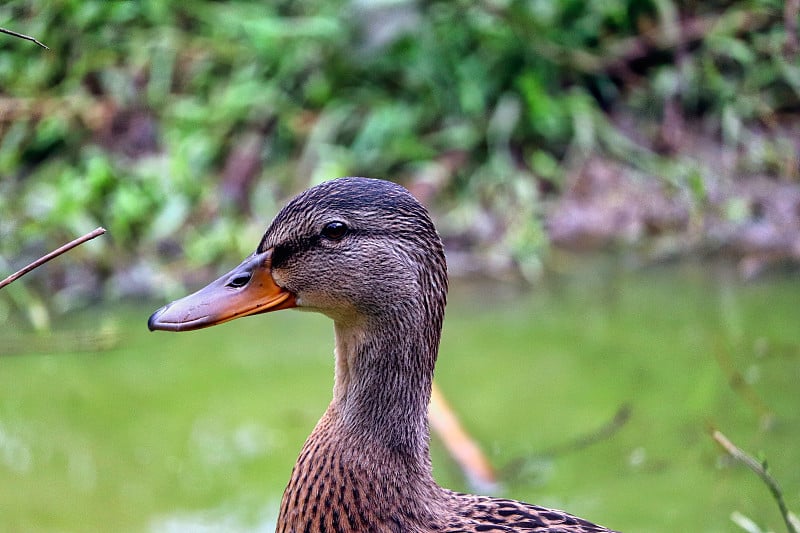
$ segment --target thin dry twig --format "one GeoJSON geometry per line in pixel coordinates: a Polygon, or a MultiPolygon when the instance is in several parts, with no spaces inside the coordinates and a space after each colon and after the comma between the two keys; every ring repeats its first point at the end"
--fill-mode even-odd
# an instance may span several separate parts
{"type": "Polygon", "coordinates": [[[17,37],[26,40],[33,42],[47,50],[50,48],[44,44],[33,37],[0,27],[0,33],[2,33],[17,37]]]}
{"type": "Polygon", "coordinates": [[[557,456],[562,454],[581,450],[603,441],[609,439],[618,431],[630,420],[632,409],[629,404],[623,404],[617,410],[612,418],[596,429],[583,435],[577,437],[570,442],[549,448],[538,455],[544,456],[557,456]]]}
{"type": "Polygon", "coordinates": [[[68,243],[38,259],[0,282],[0,290],[27,273],[58,256],[87,241],[106,233],[105,228],[100,227],[87,234],[68,243]]]}
{"type": "MultiPolygon", "coordinates": [[[[627,404],[623,404],[616,411],[613,418],[594,430],[563,444],[551,447],[534,455],[539,458],[549,458],[580,450],[611,438],[630,420],[632,408],[627,404]]],[[[519,475],[523,465],[532,458],[527,456],[514,459],[500,469],[500,478],[513,478],[519,475]]]]}
{"type": "Polygon", "coordinates": [[[434,382],[432,388],[431,402],[429,406],[429,419],[431,427],[439,436],[451,456],[459,465],[472,486],[476,488],[496,487],[497,483],[496,475],[490,463],[476,442],[464,429],[436,383],[434,382]]]}
{"type": "Polygon", "coordinates": [[[719,343],[713,353],[720,368],[727,378],[731,389],[747,403],[759,415],[761,423],[764,427],[768,427],[772,424],[774,417],[773,412],[758,394],[754,387],[750,385],[742,374],[736,367],[729,350],[719,343]]]}
{"type": "Polygon", "coordinates": [[[768,471],[765,463],[760,462],[736,446],[723,434],[718,430],[712,429],[712,437],[730,456],[746,465],[750,469],[758,475],[759,477],[767,486],[778,505],[782,516],[790,533],[798,533],[789,511],[784,500],[782,492],[777,481],[768,471]]]}

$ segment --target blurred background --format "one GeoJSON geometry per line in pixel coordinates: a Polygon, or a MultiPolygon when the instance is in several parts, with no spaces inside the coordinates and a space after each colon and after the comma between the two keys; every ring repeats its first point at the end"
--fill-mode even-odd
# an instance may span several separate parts
{"type": "MultiPolygon", "coordinates": [[[[289,197],[328,178],[356,175],[391,179],[408,187],[430,209],[445,242],[453,287],[436,378],[446,397],[498,472],[495,493],[562,508],[623,531],[785,531],[785,525],[765,486],[717,448],[707,433],[714,426],[769,463],[791,509],[800,510],[800,277],[800,67],[797,1],[549,0],[421,1],[393,0],[189,2],[61,0],[3,2],[0,27],[36,37],[50,48],[0,33],[0,278],[98,225],[109,231],[0,290],[0,527],[18,531],[270,531],[295,456],[331,396],[331,324],[318,317],[283,312],[184,335],[147,334],[145,321],[153,309],[202,285],[252,252],[269,221],[289,197]]],[[[435,437],[432,443],[437,479],[456,490],[472,489],[435,437]]]]}

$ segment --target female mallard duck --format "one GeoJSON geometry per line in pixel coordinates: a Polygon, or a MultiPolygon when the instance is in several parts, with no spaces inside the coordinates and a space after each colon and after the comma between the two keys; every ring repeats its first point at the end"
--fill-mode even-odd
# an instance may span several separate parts
{"type": "Polygon", "coordinates": [[[335,381],[332,401],[302,449],[282,499],[277,532],[606,532],[610,530],[563,512],[510,500],[456,493],[438,486],[432,477],[426,417],[446,300],[447,275],[442,243],[426,210],[402,187],[386,181],[362,178],[344,178],[323,183],[299,195],[277,214],[253,255],[227,274],[197,292],[161,308],[148,319],[150,330],[184,331],[206,327],[249,315],[294,307],[321,312],[334,320],[335,342],[335,381]]]}

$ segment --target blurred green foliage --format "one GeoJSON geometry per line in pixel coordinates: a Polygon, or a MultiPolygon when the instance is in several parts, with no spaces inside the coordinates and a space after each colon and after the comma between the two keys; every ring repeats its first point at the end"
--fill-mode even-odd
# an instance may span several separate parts
{"type": "Polygon", "coordinates": [[[188,266],[212,265],[250,251],[268,220],[286,197],[318,181],[344,175],[365,175],[431,185],[444,234],[475,233],[493,221],[481,243],[491,255],[510,257],[525,271],[535,272],[547,239],[541,224],[542,198],[563,188],[566,169],[595,152],[605,153],[703,197],[702,169],[658,148],[658,130],[667,104],[673,101],[731,147],[750,153],[752,166],[778,172],[794,146],[783,139],[753,144],[751,127],[770,127],[784,113],[800,109],[800,66],[787,52],[782,0],[699,2],[660,0],[579,1],[575,0],[397,1],[190,2],[70,0],[19,0],[0,5],[0,26],[38,37],[51,51],[3,34],[0,43],[0,265],[9,272],[63,242],[103,224],[110,234],[70,254],[70,259],[23,280],[65,309],[102,290],[108,295],[176,290],[188,266]],[[612,118],[620,109],[639,120],[640,139],[631,140],[612,118]]]}

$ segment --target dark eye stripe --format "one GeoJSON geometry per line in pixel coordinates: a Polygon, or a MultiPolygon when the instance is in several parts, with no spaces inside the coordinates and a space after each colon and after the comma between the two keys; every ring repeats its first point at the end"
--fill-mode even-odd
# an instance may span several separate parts
{"type": "Polygon", "coordinates": [[[310,249],[317,245],[320,237],[316,235],[308,238],[289,241],[274,246],[272,256],[272,268],[278,268],[282,266],[294,255],[310,249]]]}
{"type": "MultiPolygon", "coordinates": [[[[326,239],[335,240],[325,236],[321,233],[308,236],[291,239],[274,245],[272,257],[272,268],[278,268],[286,264],[292,256],[305,252],[319,245],[321,240],[326,239]]],[[[367,230],[350,228],[345,225],[345,234],[352,236],[371,237],[385,235],[385,233],[375,232],[367,230]]],[[[261,248],[265,245],[262,243],[261,248]]]]}

